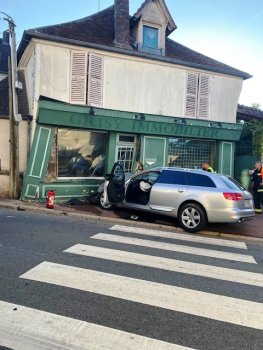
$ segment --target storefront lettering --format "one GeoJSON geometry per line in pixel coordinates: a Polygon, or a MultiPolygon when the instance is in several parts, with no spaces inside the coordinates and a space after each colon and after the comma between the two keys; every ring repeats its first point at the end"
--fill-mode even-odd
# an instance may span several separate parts
{"type": "Polygon", "coordinates": [[[133,129],[131,130],[138,132],[149,132],[149,123],[147,123],[135,121],[134,123],[133,121],[133,129]]]}
{"type": "Polygon", "coordinates": [[[219,139],[221,130],[214,128],[190,125],[178,125],[170,123],[152,122],[134,120],[126,119],[119,119],[110,117],[94,116],[87,115],[83,116],[84,115],[74,114],[69,114],[67,123],[65,119],[60,125],[80,127],[90,129],[109,130],[127,132],[133,132],[140,133],[164,135],[175,136],[180,136],[204,138],[219,139]]]}
{"type": "Polygon", "coordinates": [[[160,124],[154,123],[152,125],[152,133],[157,133],[161,134],[162,132],[162,127],[163,125],[159,123],[160,124]]]}
{"type": "Polygon", "coordinates": [[[73,114],[74,115],[70,115],[69,119],[72,124],[75,125],[81,125],[83,118],[80,116],[73,114]]]}
{"type": "Polygon", "coordinates": [[[169,124],[168,124],[163,127],[165,128],[163,128],[165,133],[169,134],[174,132],[174,126],[169,124]]]}
{"type": "Polygon", "coordinates": [[[213,128],[211,138],[219,138],[218,135],[218,130],[214,129],[213,128]]]}

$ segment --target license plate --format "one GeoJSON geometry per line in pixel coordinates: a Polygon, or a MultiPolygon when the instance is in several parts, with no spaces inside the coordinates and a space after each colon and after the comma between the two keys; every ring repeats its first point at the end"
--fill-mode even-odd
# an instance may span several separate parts
{"type": "Polygon", "coordinates": [[[251,204],[250,200],[245,200],[245,207],[250,207],[251,205],[251,204]]]}

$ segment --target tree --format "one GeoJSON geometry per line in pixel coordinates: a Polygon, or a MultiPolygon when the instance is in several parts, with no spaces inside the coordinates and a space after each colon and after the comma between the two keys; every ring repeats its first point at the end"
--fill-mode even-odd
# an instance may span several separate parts
{"type": "Polygon", "coordinates": [[[260,109],[260,104],[258,103],[252,103],[251,107],[256,109],[260,109]]]}

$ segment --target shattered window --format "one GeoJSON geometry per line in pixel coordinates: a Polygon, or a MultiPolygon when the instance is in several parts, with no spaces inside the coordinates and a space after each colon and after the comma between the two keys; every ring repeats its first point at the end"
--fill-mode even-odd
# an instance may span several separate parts
{"type": "Polygon", "coordinates": [[[57,146],[58,150],[58,177],[69,178],[96,177],[100,177],[104,176],[105,156],[107,138],[107,134],[105,133],[73,129],[58,129],[58,142],[57,146]]]}

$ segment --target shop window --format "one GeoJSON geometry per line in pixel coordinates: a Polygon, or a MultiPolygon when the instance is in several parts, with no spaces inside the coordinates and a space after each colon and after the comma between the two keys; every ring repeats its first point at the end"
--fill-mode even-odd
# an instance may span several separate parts
{"type": "Polygon", "coordinates": [[[57,142],[58,146],[58,178],[76,178],[99,177],[104,177],[105,154],[107,138],[107,133],[93,132],[84,130],[70,129],[58,129],[58,138],[57,142]]]}
{"type": "Polygon", "coordinates": [[[168,166],[175,167],[197,169],[201,169],[201,165],[203,161],[209,161],[213,165],[215,142],[213,141],[193,140],[181,139],[177,139],[171,138],[169,139],[168,156],[168,166]]]}
{"type": "Polygon", "coordinates": [[[207,75],[200,74],[192,72],[187,72],[186,98],[185,111],[185,116],[203,119],[207,119],[209,116],[210,82],[210,77],[207,75]]]}
{"type": "Polygon", "coordinates": [[[145,46],[151,48],[158,49],[158,29],[156,28],[151,27],[143,25],[143,46],[145,46]]]}
{"type": "Polygon", "coordinates": [[[214,183],[208,176],[204,175],[191,173],[186,174],[189,187],[190,186],[207,187],[216,187],[216,185],[214,183]]]}

